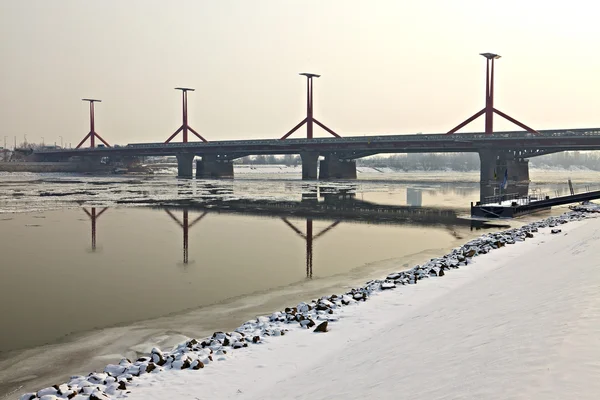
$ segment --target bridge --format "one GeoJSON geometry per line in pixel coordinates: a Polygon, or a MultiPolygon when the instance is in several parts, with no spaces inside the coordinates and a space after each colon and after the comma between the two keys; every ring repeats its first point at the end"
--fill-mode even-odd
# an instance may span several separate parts
{"type": "Polygon", "coordinates": [[[307,100],[306,117],[279,139],[208,141],[189,125],[187,113],[187,95],[191,88],[175,88],[182,91],[182,125],[163,143],[137,143],[112,147],[95,131],[94,108],[95,99],[82,99],[90,102],[90,131],[75,149],[46,149],[34,152],[34,158],[40,161],[64,161],[72,157],[78,157],[92,164],[99,164],[103,157],[115,158],[149,156],[176,156],[178,163],[178,177],[192,178],[196,159],[196,177],[201,179],[234,178],[233,161],[244,156],[299,154],[302,161],[302,179],[356,179],[356,160],[368,156],[390,153],[467,152],[478,153],[481,161],[480,173],[481,199],[492,196],[499,187],[527,185],[529,181],[528,158],[562,151],[583,150],[600,150],[600,128],[535,130],[494,107],[494,62],[501,56],[491,53],[481,53],[486,59],[486,84],[485,107],[446,133],[432,134],[384,135],[354,137],[343,137],[315,118],[313,112],[313,79],[320,75],[302,72],[307,81],[307,100]],[[494,114],[515,124],[523,130],[494,132],[493,128],[494,114]],[[480,116],[485,116],[485,132],[455,133],[480,116]],[[333,136],[325,138],[313,138],[313,123],[333,136]],[[296,139],[287,138],[306,124],[306,138],[296,139]],[[196,136],[201,142],[189,142],[188,131],[196,136]],[[81,147],[89,137],[91,145],[88,149],[81,147]],[[181,133],[183,142],[171,141],[181,133]],[[99,139],[104,145],[95,146],[95,138],[99,139]]]}

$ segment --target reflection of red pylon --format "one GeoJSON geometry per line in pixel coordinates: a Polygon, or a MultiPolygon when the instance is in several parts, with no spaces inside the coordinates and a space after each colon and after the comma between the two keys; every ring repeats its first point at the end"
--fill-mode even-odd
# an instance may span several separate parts
{"type": "Polygon", "coordinates": [[[171,211],[165,208],[165,212],[183,229],[183,263],[188,265],[188,258],[189,250],[188,252],[189,244],[189,229],[192,227],[206,216],[208,212],[205,212],[189,224],[188,210],[183,210],[183,222],[179,221],[171,211]]]}
{"type": "Polygon", "coordinates": [[[91,99],[81,99],[84,101],[88,101],[90,106],[90,131],[76,147],[76,149],[80,148],[83,144],[89,137],[90,141],[90,147],[95,149],[95,138],[97,137],[106,147],[111,147],[100,135],[95,132],[94,109],[94,102],[101,102],[101,100],[91,99]]]}
{"type": "Polygon", "coordinates": [[[338,225],[341,221],[336,221],[327,227],[317,234],[313,236],[313,222],[312,218],[306,218],[306,235],[291,223],[285,217],[281,217],[282,221],[287,225],[302,238],[306,241],[306,270],[307,278],[312,278],[313,270],[313,242],[338,225]]]}
{"type": "Polygon", "coordinates": [[[463,122],[448,132],[447,134],[452,134],[476,119],[485,113],[485,134],[493,134],[493,114],[495,113],[531,133],[538,134],[540,133],[502,112],[494,108],[493,104],[494,100],[494,60],[500,58],[499,55],[491,53],[482,53],[481,55],[487,59],[486,76],[486,101],[485,108],[463,122]]]}
{"type": "Polygon", "coordinates": [[[313,77],[319,78],[320,75],[309,73],[301,73],[299,74],[307,77],[307,117],[304,119],[281,138],[281,140],[285,139],[291,135],[306,123],[307,125],[307,138],[312,140],[313,136],[313,122],[325,130],[332,135],[339,138],[340,136],[332,130],[317,120],[313,118],[313,96],[312,81],[313,77]]]}
{"type": "Polygon", "coordinates": [[[96,207],[91,207],[91,211],[89,211],[85,208],[83,208],[83,211],[90,217],[92,224],[92,251],[96,251],[96,225],[97,219],[109,208],[107,207],[103,208],[99,213],[96,213],[96,207]]]}
{"type": "Polygon", "coordinates": [[[187,91],[193,91],[196,89],[188,88],[174,88],[177,90],[181,90],[183,99],[183,121],[182,126],[177,129],[164,143],[168,143],[181,131],[183,135],[183,143],[188,143],[188,130],[190,131],[200,139],[204,142],[208,142],[204,138],[188,125],[187,100],[187,91]]]}

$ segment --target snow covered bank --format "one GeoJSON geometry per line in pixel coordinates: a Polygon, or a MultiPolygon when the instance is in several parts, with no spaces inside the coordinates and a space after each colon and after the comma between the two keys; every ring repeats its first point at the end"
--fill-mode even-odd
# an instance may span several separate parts
{"type": "Polygon", "coordinates": [[[135,398],[311,398],[396,398],[400,395],[412,398],[528,398],[559,394],[558,398],[586,398],[576,384],[586,381],[588,388],[599,389],[590,377],[598,373],[600,300],[595,292],[600,274],[594,267],[592,244],[600,238],[598,223],[562,225],[565,221],[582,219],[582,214],[574,213],[506,232],[487,235],[423,266],[394,274],[342,295],[324,298],[248,322],[233,333],[218,333],[202,341],[190,340],[171,352],[154,351],[151,356],[132,363],[126,360],[87,377],[75,377],[67,384],[37,392],[38,397],[55,398],[98,399],[128,396],[135,398]],[[318,334],[301,327],[326,322],[330,333],[318,334]],[[560,224],[561,234],[551,235],[547,227],[560,224]],[[504,247],[529,238],[530,244],[504,247]],[[497,248],[503,248],[484,257],[474,257],[497,248]],[[444,274],[443,280],[427,278],[444,274]]]}

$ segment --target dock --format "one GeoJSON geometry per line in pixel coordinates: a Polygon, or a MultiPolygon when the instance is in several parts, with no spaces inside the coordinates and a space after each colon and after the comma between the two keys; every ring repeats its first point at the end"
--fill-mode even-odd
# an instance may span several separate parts
{"type": "Polygon", "coordinates": [[[539,211],[548,210],[555,206],[594,200],[600,198],[600,190],[551,198],[547,195],[542,198],[522,197],[506,198],[510,196],[498,196],[496,201],[489,201],[482,205],[479,201],[475,205],[471,203],[471,217],[495,219],[504,218],[513,218],[539,211]]]}

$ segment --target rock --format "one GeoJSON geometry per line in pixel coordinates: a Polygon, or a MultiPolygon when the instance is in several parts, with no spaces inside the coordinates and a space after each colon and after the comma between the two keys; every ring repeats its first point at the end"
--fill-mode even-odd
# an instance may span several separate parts
{"type": "Polygon", "coordinates": [[[126,385],[124,381],[120,381],[118,387],[119,390],[125,390],[127,389],[126,385]]]}
{"type": "Polygon", "coordinates": [[[180,368],[181,369],[186,369],[190,368],[191,364],[191,363],[189,359],[190,358],[186,358],[183,362],[180,368]]]}
{"type": "Polygon", "coordinates": [[[260,342],[260,337],[258,336],[254,336],[252,340],[253,344],[254,342],[255,344],[260,342]]]}
{"type": "Polygon", "coordinates": [[[161,366],[165,364],[165,359],[163,353],[156,347],[152,349],[151,354],[151,358],[153,362],[157,365],[161,366]]]}
{"type": "Polygon", "coordinates": [[[96,390],[98,391],[92,393],[89,398],[89,400],[110,400],[110,398],[99,390],[96,390]]]}
{"type": "Polygon", "coordinates": [[[320,324],[314,329],[314,332],[324,332],[322,333],[328,332],[328,321],[325,321],[320,324]]]}
{"type": "Polygon", "coordinates": [[[395,273],[390,274],[385,278],[389,280],[394,280],[398,279],[401,275],[400,271],[395,273]]]}
{"type": "Polygon", "coordinates": [[[155,364],[151,362],[150,364],[149,362],[146,368],[146,372],[149,373],[156,369],[156,365],[155,364]]]}
{"type": "Polygon", "coordinates": [[[529,232],[525,232],[527,233],[525,234],[527,238],[532,238],[534,237],[533,233],[529,232]]]}
{"type": "Polygon", "coordinates": [[[477,253],[478,252],[474,249],[470,249],[470,250],[463,254],[467,257],[470,258],[474,257],[477,253]]]}
{"type": "Polygon", "coordinates": [[[25,393],[27,394],[23,394],[19,399],[20,400],[32,400],[36,398],[36,393],[25,393]]]}
{"type": "Polygon", "coordinates": [[[381,289],[383,290],[387,290],[395,288],[397,286],[393,283],[389,282],[385,282],[381,285],[381,289]]]}
{"type": "Polygon", "coordinates": [[[562,232],[561,229],[552,229],[551,232],[553,234],[557,234],[562,232]]]}
{"type": "Polygon", "coordinates": [[[195,360],[192,364],[192,367],[190,367],[194,370],[197,370],[205,367],[203,362],[199,360],[195,360]]]}

